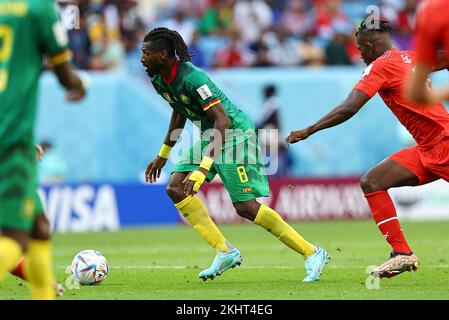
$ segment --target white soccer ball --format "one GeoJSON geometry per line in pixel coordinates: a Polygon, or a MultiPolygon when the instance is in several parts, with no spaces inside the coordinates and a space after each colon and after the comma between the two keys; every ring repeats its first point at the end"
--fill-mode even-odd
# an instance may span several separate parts
{"type": "Polygon", "coordinates": [[[87,285],[97,284],[104,280],[108,274],[109,268],[108,262],[105,257],[99,252],[95,250],[84,250],[75,255],[71,265],[71,271],[74,277],[80,284],[87,285]]]}

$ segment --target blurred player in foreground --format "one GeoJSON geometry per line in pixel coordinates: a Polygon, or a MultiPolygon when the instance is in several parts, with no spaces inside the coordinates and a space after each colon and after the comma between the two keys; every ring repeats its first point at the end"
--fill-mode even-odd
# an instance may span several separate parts
{"type": "Polygon", "coordinates": [[[396,214],[396,210],[387,190],[394,187],[422,185],[441,178],[449,181],[449,114],[441,103],[429,106],[410,103],[404,97],[406,85],[414,66],[415,53],[411,51],[399,51],[391,46],[391,27],[385,21],[379,21],[379,28],[370,28],[371,25],[364,21],[356,32],[357,44],[363,60],[367,65],[362,77],[348,96],[346,100],[316,123],[302,130],[292,132],[286,140],[290,144],[306,139],[317,131],[338,125],[350,119],[354,115],[378,92],[388,107],[415,139],[417,146],[402,150],[390,156],[367,172],[361,179],[361,186],[372,212],[373,217],[383,235],[393,249],[389,260],[373,270],[373,275],[381,277],[391,277],[406,271],[417,270],[419,263],[418,258],[412,251],[406,241],[396,214]]]}
{"type": "Polygon", "coordinates": [[[445,49],[445,54],[446,61],[449,61],[449,4],[447,0],[426,0],[419,9],[416,20],[415,34],[416,62],[416,67],[408,87],[407,94],[410,99],[417,103],[433,103],[445,100],[449,100],[449,87],[442,88],[431,90],[428,84],[429,82],[428,77],[431,72],[435,71],[434,67],[438,62],[441,55],[440,49],[445,49]]]}
{"type": "Polygon", "coordinates": [[[169,128],[159,155],[149,163],[146,172],[146,180],[152,183],[156,181],[167,161],[170,151],[177,141],[188,119],[201,128],[201,139],[182,155],[180,160],[175,167],[167,187],[167,192],[177,208],[203,239],[207,241],[217,252],[215,259],[209,268],[200,272],[199,277],[204,280],[211,279],[234,267],[242,262],[242,257],[238,249],[231,245],[210,218],[207,208],[195,194],[206,179],[210,181],[218,173],[231,197],[234,207],[239,215],[259,225],[269,231],[290,248],[301,254],[305,258],[306,275],[305,282],[318,281],[328,257],[326,250],[316,247],[304,239],[272,209],[256,201],[257,197],[269,196],[269,186],[261,158],[261,152],[256,140],[240,134],[248,130],[255,138],[255,125],[242,111],[235,107],[223,93],[209,78],[205,72],[190,63],[191,58],[184,40],[177,32],[164,28],[156,28],[145,36],[142,48],[142,62],[157,92],[169,103],[173,110],[169,128]],[[232,138],[242,138],[241,144],[246,144],[249,150],[239,149],[239,145],[232,138]],[[236,150],[238,159],[234,159],[233,154],[236,150]],[[206,131],[213,132],[208,137],[206,131]],[[231,158],[231,162],[225,160],[231,158]]]}
{"type": "Polygon", "coordinates": [[[67,34],[59,20],[55,4],[52,0],[24,0],[20,1],[0,0],[0,178],[0,281],[4,278],[5,274],[13,269],[21,256],[25,254],[27,263],[25,272],[30,282],[32,299],[55,299],[51,259],[48,222],[42,213],[42,207],[36,191],[37,183],[34,138],[34,126],[37,103],[38,80],[42,67],[43,54],[48,57],[60,82],[68,91],[67,99],[74,101],[83,98],[85,91],[82,82],[72,71],[69,63],[70,57],[67,34]]]}
{"type": "MultiPolygon", "coordinates": [[[[39,225],[46,226],[42,231],[39,236],[41,241],[42,240],[48,241],[50,238],[50,228],[49,223],[44,213],[43,209],[36,210],[38,216],[35,218],[40,220],[39,225]]],[[[24,280],[30,282],[25,271],[26,269],[26,262],[25,257],[21,257],[16,264],[15,268],[10,271],[11,274],[24,280]]],[[[54,287],[56,296],[62,296],[64,292],[64,288],[61,284],[57,282],[53,282],[54,287]]],[[[41,145],[37,144],[35,146],[36,148],[37,160],[41,161],[44,154],[44,151],[41,145]]],[[[36,199],[40,196],[36,195],[36,199]]]]}

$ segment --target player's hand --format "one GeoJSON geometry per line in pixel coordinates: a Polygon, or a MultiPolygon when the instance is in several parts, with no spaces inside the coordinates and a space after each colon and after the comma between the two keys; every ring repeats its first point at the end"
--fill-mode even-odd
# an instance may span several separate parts
{"type": "Polygon", "coordinates": [[[307,139],[311,134],[312,134],[310,129],[306,128],[306,129],[296,131],[292,131],[288,137],[285,140],[287,144],[291,144],[296,143],[299,141],[307,139]]]}
{"type": "Polygon", "coordinates": [[[167,159],[156,156],[156,158],[148,164],[145,174],[145,178],[146,182],[150,182],[151,183],[156,182],[156,180],[161,177],[160,176],[162,169],[165,165],[167,161],[167,159]]]}
{"type": "Polygon", "coordinates": [[[67,91],[66,96],[66,100],[70,102],[74,102],[82,100],[85,97],[86,91],[83,85],[80,88],[74,89],[67,91]]]}
{"type": "Polygon", "coordinates": [[[39,144],[35,144],[35,146],[37,154],[37,160],[40,161],[41,161],[44,154],[44,150],[43,149],[39,144]]]}
{"type": "Polygon", "coordinates": [[[183,181],[185,185],[184,192],[186,196],[193,195],[198,192],[199,189],[204,182],[208,173],[208,171],[203,168],[199,168],[199,169],[189,173],[183,181]]]}
{"type": "Polygon", "coordinates": [[[75,88],[68,90],[66,96],[66,100],[70,102],[74,102],[82,100],[85,96],[88,88],[89,88],[91,81],[89,76],[87,72],[82,71],[78,71],[77,70],[76,75],[79,79],[79,85],[75,88]]]}

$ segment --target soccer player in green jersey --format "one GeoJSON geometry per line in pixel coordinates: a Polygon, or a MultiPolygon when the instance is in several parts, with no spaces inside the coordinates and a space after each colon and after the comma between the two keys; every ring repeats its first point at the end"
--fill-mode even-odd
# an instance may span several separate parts
{"type": "Polygon", "coordinates": [[[261,226],[274,235],[286,245],[300,254],[305,258],[306,274],[305,282],[318,281],[323,269],[329,258],[327,251],[311,244],[302,237],[271,208],[256,201],[257,197],[269,196],[269,185],[260,155],[261,153],[255,135],[255,126],[248,116],[234,106],[218,87],[211,81],[206,73],[192,64],[187,46],[181,36],[175,31],[164,28],[155,28],[144,37],[141,60],[156,90],[170,105],[173,110],[167,134],[158,156],[148,164],[145,176],[151,184],[156,181],[167,161],[170,151],[177,141],[188,119],[201,128],[201,139],[182,155],[175,167],[167,187],[167,192],[177,208],[203,239],[207,241],[217,252],[215,259],[210,267],[200,272],[199,277],[204,280],[213,279],[229,269],[241,264],[242,257],[238,249],[230,244],[211,219],[205,206],[195,194],[206,179],[210,181],[217,173],[229,193],[237,214],[261,226]]]}
{"type": "Polygon", "coordinates": [[[69,63],[68,37],[58,17],[56,6],[53,0],[0,0],[0,280],[15,267],[16,263],[24,252],[27,261],[26,270],[30,283],[32,299],[55,299],[48,224],[42,213],[42,207],[36,191],[37,184],[34,137],[34,126],[37,102],[38,79],[42,68],[43,56],[47,56],[59,81],[67,90],[67,100],[80,100],[85,94],[83,83],[72,70],[69,63]]]}

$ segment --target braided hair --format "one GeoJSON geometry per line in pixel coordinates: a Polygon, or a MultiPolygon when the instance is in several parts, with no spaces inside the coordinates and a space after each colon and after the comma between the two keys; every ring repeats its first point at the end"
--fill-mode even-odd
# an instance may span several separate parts
{"type": "Polygon", "coordinates": [[[356,32],[356,36],[363,34],[367,34],[375,32],[382,33],[387,33],[391,34],[393,30],[393,29],[387,20],[381,20],[375,21],[371,19],[373,18],[368,17],[363,21],[356,32]],[[373,27],[376,22],[378,23],[378,27],[373,27]]]}
{"type": "Polygon", "coordinates": [[[185,42],[181,36],[177,31],[171,30],[167,28],[160,27],[154,29],[145,35],[144,42],[152,42],[152,47],[158,50],[167,50],[171,56],[177,56],[181,62],[191,61],[191,55],[185,42]]]}

